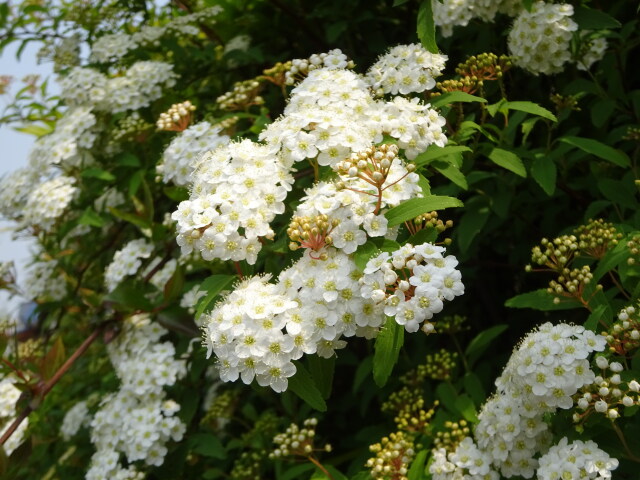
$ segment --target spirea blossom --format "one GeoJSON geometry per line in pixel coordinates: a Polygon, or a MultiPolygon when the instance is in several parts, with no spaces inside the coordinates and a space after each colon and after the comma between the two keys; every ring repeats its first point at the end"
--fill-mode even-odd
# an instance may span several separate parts
{"type": "Polygon", "coordinates": [[[115,113],[138,109],[148,106],[152,101],[161,97],[163,89],[173,87],[176,82],[176,75],[171,64],[157,61],[139,61],[126,70],[122,76],[111,78],[107,84],[108,111],[115,113]]]}
{"type": "Polygon", "coordinates": [[[578,25],[571,17],[574,13],[572,4],[555,4],[538,1],[533,4],[531,11],[523,10],[516,18],[508,37],[508,46],[514,63],[536,75],[540,73],[551,74],[560,72],[564,64],[571,59],[570,44],[573,33],[578,29],[578,25]]]}
{"type": "Polygon", "coordinates": [[[52,259],[47,260],[43,259],[39,259],[29,267],[24,284],[24,289],[28,298],[33,299],[42,299],[50,301],[58,301],[65,297],[66,291],[66,282],[62,274],[57,268],[57,261],[52,259]]]}
{"type": "Polygon", "coordinates": [[[610,457],[607,453],[600,449],[596,443],[592,441],[573,440],[570,444],[565,436],[559,442],[548,450],[539,460],[540,465],[536,473],[538,480],[574,479],[594,479],[603,480],[612,478],[612,470],[616,469],[619,463],[617,459],[610,457]]]}
{"type": "Polygon", "coordinates": [[[246,140],[216,149],[203,157],[196,166],[193,175],[193,186],[189,200],[181,202],[172,217],[177,223],[177,240],[185,255],[193,251],[199,252],[206,261],[216,258],[237,261],[244,260],[253,265],[261,248],[259,237],[273,238],[274,233],[269,224],[277,214],[284,212],[284,200],[294,180],[277,157],[267,147],[246,140]]]}
{"type": "Polygon", "coordinates": [[[394,317],[397,323],[404,326],[407,332],[416,332],[425,320],[429,326],[431,318],[442,310],[444,300],[450,300],[464,293],[464,286],[461,280],[461,273],[455,268],[459,261],[452,255],[444,256],[445,248],[428,243],[414,246],[408,243],[393,253],[383,252],[368,261],[364,270],[364,276],[360,279],[362,296],[384,305],[385,315],[394,317]]]}
{"type": "Polygon", "coordinates": [[[380,89],[383,93],[400,94],[418,93],[433,89],[436,84],[435,78],[441,75],[448,57],[440,54],[432,54],[419,44],[411,44],[407,45],[399,45],[390,49],[371,66],[367,73],[366,78],[371,87],[376,90],[380,89]]]}
{"type": "Polygon", "coordinates": [[[475,480],[497,480],[500,478],[497,472],[491,468],[491,457],[477,447],[471,437],[465,437],[456,447],[454,451],[448,452],[443,448],[434,450],[433,455],[434,460],[429,467],[429,471],[432,475],[432,480],[452,480],[456,479],[475,480]]]}
{"type": "Polygon", "coordinates": [[[68,410],[63,420],[60,430],[62,437],[67,441],[79,431],[82,426],[87,426],[90,420],[87,401],[80,401],[68,410]]]}
{"type": "Polygon", "coordinates": [[[129,242],[120,250],[115,253],[112,261],[107,267],[105,271],[105,283],[108,291],[113,291],[120,282],[127,276],[136,274],[142,265],[142,260],[150,257],[153,250],[153,245],[143,239],[138,239],[129,242]]]}
{"type": "Polygon", "coordinates": [[[581,47],[578,53],[578,57],[576,60],[577,68],[581,70],[587,70],[595,63],[602,60],[608,46],[607,38],[601,37],[592,38],[592,33],[588,31],[580,31],[581,43],[581,47]]]}
{"type": "Polygon", "coordinates": [[[17,169],[7,174],[0,179],[0,213],[4,218],[18,220],[22,215],[22,211],[29,196],[37,184],[39,179],[39,173],[28,167],[17,169]]]}
{"type": "Polygon", "coordinates": [[[75,186],[76,180],[74,177],[60,176],[44,182],[38,185],[30,195],[24,208],[23,213],[23,223],[42,230],[48,231],[53,227],[58,219],[66,210],[79,189],[75,186]]]}
{"type": "Polygon", "coordinates": [[[165,183],[171,182],[180,186],[186,186],[192,182],[191,176],[198,160],[204,153],[215,149],[219,146],[228,143],[230,137],[220,134],[221,129],[205,121],[191,126],[177,135],[164,152],[162,162],[155,168],[162,176],[165,183]]]}
{"type": "MultiPolygon", "coordinates": [[[[21,390],[14,386],[15,379],[11,376],[5,376],[0,382],[0,436],[6,432],[17,415],[16,405],[21,395],[21,390]]],[[[25,418],[14,432],[2,446],[6,455],[10,455],[24,441],[26,432],[28,425],[28,418],[25,418]]]]}

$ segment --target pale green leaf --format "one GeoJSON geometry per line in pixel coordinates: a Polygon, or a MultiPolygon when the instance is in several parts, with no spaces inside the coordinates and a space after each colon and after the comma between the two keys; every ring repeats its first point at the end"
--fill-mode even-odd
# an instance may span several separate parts
{"type": "Polygon", "coordinates": [[[385,213],[385,217],[387,218],[389,227],[395,226],[412,219],[424,213],[442,209],[463,206],[462,202],[456,198],[445,196],[437,196],[433,195],[427,197],[410,199],[397,206],[392,208],[385,213]]]}

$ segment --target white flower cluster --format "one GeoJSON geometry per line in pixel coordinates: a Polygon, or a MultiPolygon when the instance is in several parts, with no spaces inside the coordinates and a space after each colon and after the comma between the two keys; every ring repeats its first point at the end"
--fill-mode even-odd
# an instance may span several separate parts
{"type": "Polygon", "coordinates": [[[440,31],[444,37],[448,37],[452,35],[454,26],[466,26],[471,19],[478,18],[487,22],[492,22],[497,13],[504,13],[510,16],[515,16],[523,9],[522,0],[445,0],[441,2],[438,0],[433,0],[432,3],[435,24],[440,28],[440,31]]]}
{"type": "Polygon", "coordinates": [[[559,443],[551,448],[539,460],[540,465],[537,471],[537,480],[576,479],[589,479],[606,480],[612,478],[611,471],[616,469],[619,463],[617,459],[610,457],[607,453],[600,449],[595,442],[576,440],[570,443],[565,436],[559,443]]]}
{"type": "Polygon", "coordinates": [[[206,261],[216,258],[237,261],[244,260],[253,265],[261,248],[259,237],[273,238],[274,233],[268,224],[278,214],[284,212],[284,200],[294,180],[275,155],[271,154],[268,147],[246,140],[221,147],[204,156],[196,166],[193,176],[194,182],[189,200],[180,203],[177,211],[171,217],[179,223],[177,241],[184,255],[197,250],[206,261]]]}
{"type": "Polygon", "coordinates": [[[136,274],[142,264],[142,260],[150,257],[153,251],[153,245],[143,239],[137,239],[127,243],[124,247],[116,252],[112,261],[107,267],[105,271],[105,283],[106,287],[109,292],[113,291],[124,278],[124,277],[136,274]]]}
{"type": "Polygon", "coordinates": [[[88,107],[77,107],[68,109],[58,121],[54,131],[37,139],[30,153],[29,161],[31,166],[41,172],[46,172],[49,165],[80,166],[91,162],[91,157],[87,151],[93,147],[96,135],[93,129],[97,120],[88,107]]]}
{"type": "Polygon", "coordinates": [[[366,78],[371,87],[376,90],[380,89],[383,93],[402,94],[417,93],[433,89],[436,84],[435,77],[441,75],[448,57],[444,55],[429,53],[421,44],[412,44],[408,45],[399,45],[392,48],[378,59],[375,64],[371,66],[367,73],[366,78]]]}
{"type": "Polygon", "coordinates": [[[318,69],[338,69],[353,68],[354,64],[348,58],[340,49],[333,49],[326,53],[314,54],[307,59],[293,59],[291,62],[291,67],[285,74],[285,83],[288,85],[294,85],[298,80],[306,75],[311,71],[318,69]]]}
{"type": "MultiPolygon", "coordinates": [[[[200,299],[207,295],[207,292],[203,290],[200,290],[200,284],[197,284],[184,293],[180,301],[180,306],[188,310],[190,314],[195,314],[195,308],[198,303],[200,299]]],[[[200,318],[194,318],[199,327],[201,325],[197,322],[201,322],[204,320],[203,316],[198,317],[200,318]]]]}
{"type": "Polygon", "coordinates": [[[38,182],[40,173],[31,168],[26,167],[14,170],[0,179],[0,214],[6,218],[16,220],[22,216],[22,210],[29,196],[38,182]]]}
{"type": "Polygon", "coordinates": [[[75,177],[59,176],[39,184],[34,190],[29,197],[23,211],[23,222],[28,225],[47,231],[51,229],[55,224],[58,218],[62,215],[78,192],[78,188],[74,185],[76,181],[75,177]]]}
{"type": "Polygon", "coordinates": [[[175,359],[175,350],[171,342],[160,342],[160,338],[168,332],[143,314],[129,318],[119,337],[109,345],[109,355],[118,377],[122,383],[118,392],[108,395],[102,400],[100,408],[91,421],[91,439],[97,449],[85,478],[89,480],[104,478],[115,478],[119,475],[135,474],[135,470],[123,469],[119,463],[120,453],[124,454],[128,463],[143,461],[148,465],[161,465],[168,450],[166,445],[169,440],[181,441],[187,426],[174,414],[181,408],[175,401],[167,399],[163,387],[172,385],[187,373],[184,361],[175,359]]]}
{"type": "Polygon", "coordinates": [[[68,441],[72,437],[84,426],[88,426],[90,422],[89,408],[87,402],[88,401],[80,401],[67,411],[60,428],[60,432],[64,440],[68,441]]]}
{"type": "Polygon", "coordinates": [[[177,135],[164,152],[162,161],[156,168],[157,172],[162,174],[164,183],[172,182],[180,186],[186,186],[192,182],[192,175],[196,163],[205,152],[216,149],[218,146],[225,145],[229,142],[229,137],[220,134],[221,128],[214,126],[204,121],[191,126],[177,135]]]}
{"type": "Polygon", "coordinates": [[[362,297],[384,305],[384,315],[395,317],[397,323],[404,326],[407,332],[417,332],[422,322],[427,321],[423,328],[427,334],[435,329],[429,320],[443,309],[443,300],[450,300],[464,293],[464,286],[461,280],[461,272],[455,268],[459,261],[452,255],[444,256],[445,248],[428,243],[414,246],[408,243],[393,253],[383,252],[369,260],[364,270],[364,275],[360,280],[362,297]]]}
{"type": "Polygon", "coordinates": [[[533,4],[531,11],[523,10],[515,20],[508,37],[508,47],[514,63],[536,75],[540,73],[549,74],[560,72],[564,64],[571,60],[570,45],[573,34],[578,28],[577,23],[570,17],[574,14],[573,6],[569,4],[554,4],[538,1],[533,4]]]}
{"type": "MultiPolygon", "coordinates": [[[[567,409],[573,406],[572,396],[581,387],[594,381],[595,377],[587,359],[590,353],[604,350],[606,340],[581,326],[546,323],[525,337],[508,362],[501,376],[496,380],[497,392],[482,408],[474,433],[477,448],[488,457],[493,468],[504,477],[521,476],[527,478],[533,477],[539,465],[543,472],[538,471],[538,479],[548,479],[565,478],[561,476],[546,476],[543,463],[535,458],[539,453],[544,453],[548,448],[551,438],[549,426],[544,417],[560,408],[567,409]]],[[[452,455],[457,455],[457,451],[447,454],[440,452],[439,474],[444,474],[446,457],[451,462],[452,455]]],[[[458,478],[453,476],[440,476],[441,480],[458,478]]],[[[584,478],[578,475],[566,478],[584,478]]]]}
{"type": "Polygon", "coordinates": [[[61,96],[66,99],[73,105],[81,105],[99,111],[117,113],[129,110],[137,110],[147,106],[153,101],[161,97],[163,88],[169,88],[175,85],[177,76],[173,71],[171,64],[157,61],[138,61],[118,76],[110,78],[91,68],[75,67],[65,79],[60,80],[62,88],[61,96]]]}
{"type": "Polygon", "coordinates": [[[405,154],[410,160],[424,151],[432,142],[441,146],[446,143],[446,137],[441,133],[445,120],[427,105],[420,104],[417,100],[396,99],[390,102],[375,101],[364,79],[351,71],[338,69],[318,69],[310,72],[308,77],[292,90],[290,101],[281,117],[266,128],[260,135],[260,139],[266,141],[275,153],[280,153],[285,162],[289,164],[307,159],[314,160],[320,165],[334,165],[342,159],[382,141],[384,133],[401,140],[398,145],[406,150],[405,154]]]}
{"type": "Polygon", "coordinates": [[[124,33],[107,34],[99,38],[93,43],[90,60],[97,63],[108,63],[118,61],[130,51],[142,46],[157,44],[162,37],[169,34],[180,37],[189,36],[196,36],[200,30],[196,25],[202,21],[209,20],[222,11],[222,7],[214,6],[194,13],[177,17],[162,26],[142,26],[139,31],[131,35],[124,33]]]}
{"type": "Polygon", "coordinates": [[[24,284],[24,290],[28,298],[33,299],[43,299],[49,301],[60,301],[66,294],[66,282],[63,276],[57,270],[57,262],[54,260],[43,260],[39,259],[29,268],[24,284]]]}
{"type": "Polygon", "coordinates": [[[470,437],[465,437],[459,444],[454,452],[447,452],[443,447],[432,451],[433,461],[429,467],[429,470],[432,475],[432,480],[450,480],[454,479],[475,480],[497,480],[500,478],[498,473],[491,468],[491,457],[477,447],[470,437]]]}
{"type": "Polygon", "coordinates": [[[318,260],[306,255],[279,276],[278,284],[267,283],[268,277],[254,277],[244,281],[231,293],[226,296],[206,318],[205,340],[209,353],[215,353],[218,359],[220,378],[224,381],[234,381],[239,377],[248,385],[255,377],[261,386],[268,385],[278,393],[287,389],[289,379],[296,371],[293,361],[305,354],[316,354],[325,358],[333,356],[335,351],[347,345],[341,337],[362,336],[368,338],[374,337],[384,318],[383,310],[371,300],[360,297],[358,280],[360,274],[349,256],[333,248],[326,248],[326,260],[318,260]]]}
{"type": "MultiPolygon", "coordinates": [[[[177,260],[173,258],[169,260],[158,270],[150,277],[150,283],[158,289],[162,291],[169,280],[170,280],[176,269],[178,262],[177,260]]],[[[155,257],[141,273],[141,276],[144,278],[154,270],[162,261],[162,257],[155,257]]]]}
{"type": "MultiPolygon", "coordinates": [[[[16,381],[10,376],[5,376],[0,382],[0,436],[5,433],[17,415],[16,408],[16,404],[20,397],[22,392],[12,384],[16,381]]],[[[26,432],[28,425],[28,418],[25,418],[14,432],[0,448],[3,448],[6,455],[10,455],[24,441],[26,432]]]]}
{"type": "Polygon", "coordinates": [[[577,69],[587,71],[593,64],[599,61],[604,57],[608,44],[606,38],[602,37],[593,37],[590,31],[580,31],[581,46],[577,61],[577,69]]]}

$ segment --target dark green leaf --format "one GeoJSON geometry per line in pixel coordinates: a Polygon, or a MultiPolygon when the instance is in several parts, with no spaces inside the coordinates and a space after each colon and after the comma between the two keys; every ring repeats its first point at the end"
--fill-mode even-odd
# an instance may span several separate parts
{"type": "Polygon", "coordinates": [[[585,328],[592,331],[597,332],[605,328],[605,325],[609,325],[609,323],[613,315],[610,306],[606,304],[601,304],[595,307],[587,319],[584,325],[585,328]]]}
{"type": "Polygon", "coordinates": [[[486,391],[484,387],[477,374],[473,372],[467,372],[463,378],[463,385],[465,390],[473,400],[475,405],[478,407],[482,405],[486,400],[486,391]]]}
{"type": "Polygon", "coordinates": [[[456,410],[462,414],[463,418],[469,422],[475,423],[478,420],[474,403],[468,395],[463,394],[457,396],[455,400],[455,404],[456,410]]]}
{"type": "Polygon", "coordinates": [[[526,170],[522,161],[515,153],[499,148],[493,148],[488,157],[489,159],[498,165],[522,177],[526,177],[526,170]]]}
{"type": "Polygon", "coordinates": [[[431,106],[435,107],[439,107],[453,103],[458,102],[463,102],[467,103],[472,102],[478,102],[485,103],[488,101],[482,97],[478,97],[464,92],[458,91],[454,91],[452,92],[448,92],[433,98],[430,101],[431,106]]]}
{"type": "Polygon", "coordinates": [[[330,358],[322,358],[316,355],[308,356],[309,371],[315,383],[324,399],[328,399],[331,393],[335,368],[335,363],[336,357],[334,356],[330,358]]]}
{"type": "MultiPolygon", "coordinates": [[[[334,480],[348,480],[348,478],[334,467],[331,465],[325,463],[324,467],[334,480]]],[[[317,467],[310,480],[332,480],[325,473],[318,468],[317,467]]]]}
{"type": "Polygon", "coordinates": [[[594,139],[572,136],[565,136],[558,139],[560,141],[578,148],[584,151],[600,158],[611,162],[622,167],[630,167],[630,161],[627,155],[623,152],[614,149],[594,139]]]}
{"type": "Polygon", "coordinates": [[[542,311],[565,310],[583,307],[576,299],[560,297],[558,304],[553,300],[557,297],[549,293],[548,293],[546,289],[540,289],[535,291],[529,292],[512,297],[505,302],[505,306],[512,308],[529,308],[542,311]]]}
{"type": "Polygon", "coordinates": [[[360,387],[363,383],[366,378],[372,373],[373,356],[368,356],[359,364],[354,377],[353,384],[353,393],[357,393],[360,387]]]}
{"type": "Polygon", "coordinates": [[[621,23],[613,17],[603,11],[585,7],[583,6],[578,6],[574,8],[573,20],[578,24],[580,30],[591,30],[612,29],[621,27],[621,23]]]}
{"type": "Polygon", "coordinates": [[[399,353],[404,341],[404,327],[398,324],[393,317],[387,317],[385,324],[379,332],[375,342],[375,352],[373,362],[373,375],[375,383],[380,387],[384,387],[398,359],[399,353]]]}
{"type": "Polygon", "coordinates": [[[353,258],[357,268],[361,271],[363,271],[368,261],[379,249],[377,245],[370,240],[363,245],[359,246],[355,253],[353,254],[353,258]]]}
{"type": "Polygon", "coordinates": [[[636,198],[637,191],[634,185],[624,180],[619,180],[608,178],[600,178],[598,181],[598,188],[606,198],[615,204],[635,210],[638,208],[638,202],[636,198]]]}
{"type": "Polygon", "coordinates": [[[438,231],[434,227],[431,227],[420,230],[406,241],[414,246],[421,245],[425,243],[432,243],[436,241],[438,235],[438,231]]]}
{"type": "Polygon", "coordinates": [[[435,24],[432,5],[432,0],[423,0],[420,5],[417,18],[417,35],[421,43],[425,49],[434,54],[439,53],[435,38],[435,24]]]}
{"type": "Polygon", "coordinates": [[[170,303],[175,300],[182,296],[184,288],[185,279],[182,265],[178,265],[170,278],[164,286],[163,292],[164,296],[165,303],[170,303]]]}
{"type": "Polygon", "coordinates": [[[385,213],[385,217],[387,218],[389,227],[398,225],[408,220],[411,220],[422,214],[436,210],[441,210],[446,208],[459,207],[464,206],[461,201],[453,197],[432,195],[427,197],[410,199],[397,206],[392,208],[385,213]]]}
{"type": "Polygon", "coordinates": [[[394,0],[393,7],[397,7],[402,5],[408,2],[410,0],[394,0]]]}
{"type": "Polygon", "coordinates": [[[288,383],[288,390],[294,393],[314,409],[320,411],[327,411],[327,406],[322,396],[311,375],[301,363],[297,361],[293,362],[297,369],[296,374],[289,378],[288,383]]]}
{"type": "Polygon", "coordinates": [[[219,438],[212,434],[206,433],[198,433],[190,435],[189,440],[192,446],[191,448],[193,452],[206,457],[216,458],[221,460],[226,458],[227,454],[223,444],[219,438]]]}
{"type": "Polygon", "coordinates": [[[94,178],[110,182],[115,180],[115,176],[109,172],[102,169],[96,168],[88,168],[82,171],[81,176],[85,178],[94,178]]]}
{"type": "Polygon", "coordinates": [[[464,190],[468,190],[468,185],[465,177],[460,170],[450,163],[443,160],[435,160],[430,163],[431,168],[432,167],[455,184],[464,190]]]}
{"type": "Polygon", "coordinates": [[[439,401],[441,405],[451,412],[456,414],[460,414],[455,405],[456,399],[458,394],[455,388],[449,383],[445,382],[441,382],[436,388],[436,396],[439,401]]]}
{"type": "Polygon", "coordinates": [[[136,167],[141,166],[140,160],[134,154],[126,152],[122,154],[116,158],[116,163],[121,166],[136,167]]]}
{"type": "Polygon", "coordinates": [[[417,166],[419,166],[430,163],[430,162],[439,158],[453,154],[466,152],[472,150],[470,148],[465,146],[455,145],[440,147],[436,145],[430,145],[426,151],[416,157],[412,162],[417,166]]]}
{"type": "Polygon", "coordinates": [[[151,223],[145,219],[135,214],[123,211],[113,207],[108,207],[111,214],[118,218],[126,221],[135,225],[143,230],[147,230],[151,228],[151,223]]]}
{"type": "Polygon", "coordinates": [[[132,279],[127,279],[122,282],[110,293],[103,299],[122,307],[126,310],[134,310],[151,311],[153,308],[153,303],[146,297],[156,291],[154,287],[149,284],[136,281],[132,279]]]}
{"type": "Polygon", "coordinates": [[[413,460],[409,469],[407,476],[408,480],[423,480],[425,477],[425,465],[427,458],[428,454],[428,450],[420,450],[417,454],[413,460]]]}
{"type": "Polygon", "coordinates": [[[508,328],[508,326],[504,324],[500,324],[489,328],[481,332],[470,342],[465,351],[465,355],[467,358],[470,366],[474,364],[487,349],[496,338],[508,328]]]}
{"type": "Polygon", "coordinates": [[[482,229],[486,223],[491,213],[489,207],[481,197],[478,201],[471,201],[466,211],[461,218],[456,229],[456,236],[458,244],[463,252],[466,252],[472,243],[475,237],[482,229]]]}
{"type": "Polygon", "coordinates": [[[199,288],[200,291],[207,292],[206,296],[200,299],[196,308],[195,318],[197,319],[205,312],[210,310],[209,308],[221,291],[222,291],[232,284],[236,277],[231,275],[212,275],[203,281],[199,288]]]}
{"type": "Polygon", "coordinates": [[[534,179],[544,191],[547,195],[551,196],[555,192],[557,172],[557,168],[553,159],[546,155],[540,155],[535,158],[531,167],[531,174],[534,179]]]}
{"type": "Polygon", "coordinates": [[[510,102],[505,102],[500,106],[501,111],[505,112],[508,110],[514,110],[532,114],[548,119],[554,122],[558,122],[556,116],[551,112],[545,108],[535,103],[527,101],[514,101],[510,102]]]}
{"type": "Polygon", "coordinates": [[[105,220],[96,212],[90,207],[87,207],[84,211],[80,218],[78,219],[78,223],[82,225],[86,225],[93,226],[100,228],[105,224],[105,220]]]}

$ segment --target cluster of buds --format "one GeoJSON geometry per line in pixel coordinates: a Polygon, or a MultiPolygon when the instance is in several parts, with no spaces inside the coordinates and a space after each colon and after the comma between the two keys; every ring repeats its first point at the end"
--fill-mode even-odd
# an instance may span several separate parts
{"type": "Polygon", "coordinates": [[[573,296],[579,293],[581,293],[585,285],[589,283],[593,277],[589,266],[582,266],[584,267],[573,269],[563,268],[561,273],[556,280],[551,280],[547,289],[549,293],[557,295],[573,296]]]}
{"type": "Polygon", "coordinates": [[[374,478],[379,478],[387,480],[407,480],[408,468],[415,454],[415,446],[411,435],[406,435],[402,432],[397,432],[382,438],[381,442],[370,446],[369,449],[376,456],[367,460],[365,466],[371,470],[371,476],[374,478]]]}
{"type": "Polygon", "coordinates": [[[169,131],[184,131],[189,125],[191,121],[191,113],[196,110],[196,107],[188,100],[181,103],[173,104],[167,112],[161,113],[159,118],[156,123],[158,130],[169,131]]]}
{"type": "Polygon", "coordinates": [[[448,315],[441,318],[438,322],[438,332],[443,333],[454,334],[470,330],[470,326],[466,324],[468,320],[466,316],[459,315],[448,315]]]}
{"type": "Polygon", "coordinates": [[[221,120],[214,125],[218,127],[223,131],[229,133],[233,133],[229,131],[237,124],[240,119],[240,117],[236,116],[232,116],[221,120]]]}
{"type": "Polygon", "coordinates": [[[599,355],[595,360],[596,365],[601,371],[601,375],[596,376],[594,382],[581,388],[579,392],[574,395],[574,402],[583,413],[576,412],[573,416],[574,423],[582,425],[591,414],[596,413],[604,414],[608,418],[615,421],[620,415],[620,407],[630,407],[640,404],[640,384],[635,379],[627,382],[623,381],[620,374],[625,369],[620,362],[610,362],[605,356],[599,355]]]}
{"type": "Polygon", "coordinates": [[[17,343],[17,357],[22,361],[26,361],[33,362],[44,357],[45,353],[45,349],[44,340],[40,338],[29,338],[23,341],[17,343]]]}
{"type": "Polygon", "coordinates": [[[591,220],[585,225],[578,227],[575,231],[578,235],[578,246],[582,254],[590,256],[597,259],[601,259],[606,253],[610,249],[617,245],[622,236],[611,223],[606,222],[602,219],[591,220]]]}
{"type": "MultiPolygon", "coordinates": [[[[287,230],[287,234],[290,239],[289,248],[292,250],[296,250],[301,247],[310,249],[311,251],[318,252],[323,248],[332,244],[333,240],[330,235],[334,228],[339,224],[339,220],[330,220],[328,216],[324,214],[320,214],[312,217],[304,217],[294,216],[287,230]]],[[[315,259],[326,259],[326,253],[316,257],[309,255],[315,259]]]]}
{"type": "Polygon", "coordinates": [[[626,244],[628,250],[631,256],[626,260],[629,265],[633,265],[636,263],[637,259],[640,255],[640,235],[635,235],[629,239],[626,244]]]}
{"type": "MultiPolygon", "coordinates": [[[[441,380],[447,381],[452,379],[453,373],[458,363],[458,353],[449,351],[445,349],[443,349],[433,354],[426,355],[426,362],[411,370],[401,377],[402,382],[409,385],[421,385],[426,379],[441,380]]],[[[440,322],[438,325],[440,331],[440,322]]]]}
{"type": "Polygon", "coordinates": [[[116,129],[112,132],[111,136],[116,144],[117,143],[130,139],[141,143],[145,140],[147,132],[152,129],[152,125],[143,119],[138,112],[133,112],[132,114],[121,119],[117,123],[116,129]]]}
{"type": "Polygon", "coordinates": [[[439,403],[437,400],[430,409],[426,410],[424,408],[425,401],[421,393],[418,389],[411,389],[404,386],[400,391],[392,393],[388,400],[382,406],[382,411],[385,412],[395,413],[394,422],[396,423],[398,430],[411,433],[426,433],[429,428],[430,421],[434,414],[439,403]]]}
{"type": "Polygon", "coordinates": [[[458,444],[465,438],[471,436],[471,432],[466,420],[461,420],[458,422],[445,421],[443,430],[436,432],[434,440],[434,450],[442,448],[449,452],[455,451],[458,444]]]}
{"type": "Polygon", "coordinates": [[[606,332],[601,333],[606,339],[609,347],[609,351],[621,357],[630,358],[635,351],[640,347],[640,319],[637,314],[636,308],[632,306],[627,306],[618,313],[618,319],[610,326],[606,332]]]}
{"type": "Polygon", "coordinates": [[[277,444],[277,448],[269,454],[269,458],[274,459],[289,456],[298,456],[308,458],[312,456],[315,451],[322,451],[331,452],[331,447],[328,443],[320,450],[314,449],[314,440],[316,433],[316,427],[318,422],[316,418],[308,418],[303,423],[303,428],[301,429],[295,424],[291,424],[284,433],[277,434],[272,441],[277,444]]]}
{"type": "Polygon", "coordinates": [[[289,68],[285,73],[285,85],[294,85],[302,80],[313,70],[329,66],[334,66],[334,61],[340,61],[344,59],[344,65],[342,68],[354,69],[355,65],[353,61],[347,59],[341,51],[336,49],[326,53],[314,54],[306,59],[293,59],[290,63],[289,68]]]}
{"type": "Polygon", "coordinates": [[[509,57],[505,55],[498,56],[492,53],[483,53],[476,56],[469,57],[464,63],[460,63],[456,69],[456,73],[462,78],[458,79],[452,79],[437,83],[437,88],[444,92],[457,91],[461,91],[472,94],[484,86],[484,81],[500,80],[504,73],[511,68],[512,63],[509,57]]]}
{"type": "Polygon", "coordinates": [[[336,164],[335,169],[342,179],[336,186],[340,189],[344,188],[377,197],[378,201],[374,213],[377,214],[380,209],[383,192],[404,179],[407,175],[415,170],[415,165],[411,164],[406,165],[406,174],[389,184],[385,184],[389,175],[392,164],[396,160],[399,149],[397,145],[393,144],[384,144],[377,146],[373,146],[356,153],[352,153],[350,157],[336,164]],[[375,190],[364,190],[350,186],[352,180],[361,180],[372,186],[375,190]]]}
{"type": "Polygon", "coordinates": [[[581,109],[578,105],[578,97],[573,95],[562,95],[558,93],[553,93],[550,97],[551,102],[555,105],[557,111],[559,112],[563,110],[576,111],[581,111],[581,109]]]}
{"type": "Polygon", "coordinates": [[[623,138],[623,139],[628,140],[640,141],[640,127],[628,127],[627,132],[623,138]]]}
{"type": "Polygon", "coordinates": [[[236,460],[228,477],[233,480],[261,480],[263,477],[262,473],[264,460],[268,455],[266,449],[259,449],[261,450],[244,451],[236,460]]]}
{"type": "MultiPolygon", "coordinates": [[[[438,214],[437,211],[427,212],[416,217],[412,220],[406,221],[405,225],[410,234],[413,235],[422,230],[429,229],[434,229],[439,233],[441,233],[448,229],[453,227],[453,220],[448,220],[444,222],[438,218],[438,214]]],[[[445,244],[449,244],[451,239],[445,239],[445,244]]]]}
{"type": "Polygon", "coordinates": [[[220,392],[214,399],[201,421],[201,425],[206,425],[218,431],[224,427],[233,416],[239,399],[239,390],[230,389],[220,392]]]}
{"type": "Polygon", "coordinates": [[[292,61],[288,61],[283,63],[278,61],[274,66],[267,69],[263,70],[263,76],[262,78],[282,88],[286,85],[286,75],[290,70],[292,66],[292,61]]]}
{"type": "Polygon", "coordinates": [[[221,110],[230,111],[246,111],[252,106],[260,105],[264,104],[264,100],[259,94],[262,85],[258,79],[240,81],[235,83],[232,90],[218,97],[216,102],[221,110]]]}

